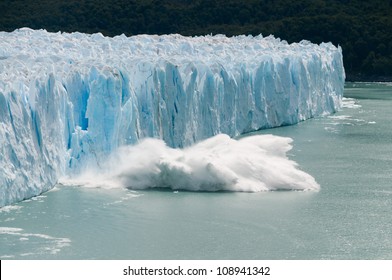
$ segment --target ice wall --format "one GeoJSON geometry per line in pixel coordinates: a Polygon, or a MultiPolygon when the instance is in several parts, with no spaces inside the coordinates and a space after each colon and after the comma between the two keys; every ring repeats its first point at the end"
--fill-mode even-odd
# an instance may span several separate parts
{"type": "Polygon", "coordinates": [[[183,147],[223,132],[231,136],[259,129],[292,124],[316,116],[335,112],[340,106],[345,77],[341,49],[329,44],[315,45],[305,41],[293,44],[271,37],[241,36],[230,38],[221,35],[189,38],[178,35],[156,36],[143,35],[131,37],[121,36],[110,38],[98,34],[90,35],[78,33],[51,33],[23,28],[10,33],[0,32],[0,206],[31,197],[51,188],[61,175],[78,173],[86,167],[99,165],[117,147],[135,143],[142,138],[149,137],[160,138],[173,147],[183,147]]]}

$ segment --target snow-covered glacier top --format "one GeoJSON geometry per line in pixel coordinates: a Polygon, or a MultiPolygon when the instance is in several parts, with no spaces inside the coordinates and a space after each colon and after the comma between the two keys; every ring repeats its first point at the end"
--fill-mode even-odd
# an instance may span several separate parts
{"type": "Polygon", "coordinates": [[[306,41],[290,44],[270,36],[264,37],[241,36],[229,38],[224,35],[196,37],[186,37],[179,35],[150,35],[105,37],[100,34],[64,33],[52,33],[25,28],[9,33],[0,31],[0,206],[31,197],[51,188],[62,175],[79,173],[88,167],[101,165],[102,161],[118,147],[137,143],[141,138],[152,137],[162,139],[171,147],[185,147],[212,136],[223,133],[233,136],[259,129],[292,124],[316,116],[335,112],[340,107],[345,77],[341,49],[329,43],[316,45],[306,41]]]}
{"type": "Polygon", "coordinates": [[[224,35],[193,37],[185,37],[177,34],[160,36],[156,35],[141,35],[129,37],[123,35],[112,38],[106,37],[99,33],[90,35],[81,33],[49,33],[44,30],[35,31],[27,28],[23,28],[11,33],[0,32],[2,40],[0,54],[1,59],[12,58],[17,58],[26,62],[32,62],[42,64],[55,62],[57,71],[69,71],[68,64],[76,64],[75,67],[96,65],[118,67],[129,65],[129,61],[136,62],[140,60],[144,62],[156,63],[163,60],[179,64],[176,66],[182,66],[187,63],[191,63],[222,66],[229,70],[237,69],[241,64],[251,69],[260,67],[260,62],[271,59],[275,62],[282,62],[286,59],[295,58],[305,60],[313,60],[317,57],[325,68],[332,61],[337,48],[330,43],[323,43],[319,46],[306,41],[290,44],[272,36],[264,37],[260,35],[255,37],[243,35],[229,38],[224,35]]]}

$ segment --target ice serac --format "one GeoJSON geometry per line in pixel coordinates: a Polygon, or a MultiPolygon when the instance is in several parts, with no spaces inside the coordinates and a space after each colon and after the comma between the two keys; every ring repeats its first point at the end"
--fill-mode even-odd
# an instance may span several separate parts
{"type": "Polygon", "coordinates": [[[334,112],[340,107],[345,77],[341,49],[329,43],[316,45],[306,41],[290,44],[270,36],[264,37],[241,36],[229,38],[222,35],[189,38],[178,35],[156,36],[141,35],[132,37],[120,36],[110,38],[97,34],[90,35],[78,33],[52,33],[24,28],[10,33],[0,32],[0,206],[31,197],[51,188],[63,174],[76,174],[87,167],[100,165],[103,159],[120,146],[136,143],[141,138],[151,137],[163,139],[170,147],[184,147],[222,132],[232,136],[259,129],[293,124],[312,117],[334,112]]]}

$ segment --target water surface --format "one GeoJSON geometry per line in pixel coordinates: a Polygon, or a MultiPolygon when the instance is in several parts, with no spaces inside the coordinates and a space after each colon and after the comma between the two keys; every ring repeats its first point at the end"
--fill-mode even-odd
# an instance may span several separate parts
{"type": "Polygon", "coordinates": [[[7,259],[392,259],[392,217],[390,213],[392,205],[392,122],[390,111],[392,104],[392,86],[387,84],[371,84],[357,83],[346,85],[344,107],[340,112],[332,116],[308,120],[297,125],[256,132],[291,137],[294,141],[289,156],[299,164],[300,168],[313,176],[321,187],[319,192],[284,191],[254,193],[163,191],[133,191],[125,189],[105,189],[59,186],[51,191],[33,199],[0,209],[0,259],[7,259]]]}

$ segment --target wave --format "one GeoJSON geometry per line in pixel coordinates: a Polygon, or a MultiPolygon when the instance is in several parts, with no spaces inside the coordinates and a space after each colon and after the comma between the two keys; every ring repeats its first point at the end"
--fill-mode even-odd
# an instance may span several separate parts
{"type": "Polygon", "coordinates": [[[312,176],[300,170],[296,162],[287,158],[287,153],[292,147],[290,138],[268,135],[256,135],[235,140],[224,134],[220,134],[186,148],[180,149],[169,148],[162,140],[149,138],[142,140],[137,145],[121,147],[99,168],[90,169],[75,178],[63,178],[60,183],[66,185],[74,185],[88,187],[117,188],[127,188],[137,190],[152,188],[167,188],[175,190],[204,191],[231,191],[254,192],[277,190],[318,190],[319,186],[312,176]]]}
{"type": "Polygon", "coordinates": [[[7,227],[0,227],[0,238],[6,238],[8,244],[4,244],[4,248],[10,247],[24,247],[22,242],[27,242],[26,246],[33,243],[34,244],[38,244],[38,248],[31,252],[28,251],[28,247],[25,248],[26,252],[18,254],[18,256],[12,255],[4,255],[0,256],[1,259],[21,257],[25,258],[29,256],[44,255],[50,254],[54,255],[61,251],[62,248],[66,247],[71,245],[71,240],[67,238],[59,238],[50,236],[45,234],[29,233],[25,233],[23,229],[19,228],[7,227]],[[1,236],[5,234],[5,237],[1,236]]]}
{"type": "Polygon", "coordinates": [[[342,100],[342,108],[346,108],[353,109],[360,108],[363,107],[359,104],[358,104],[356,99],[352,98],[347,98],[343,97],[342,100]]]}

